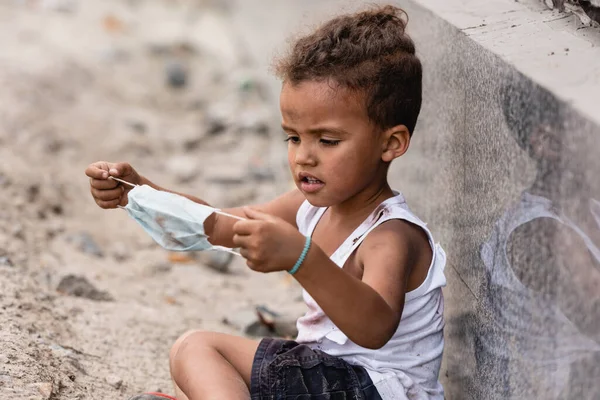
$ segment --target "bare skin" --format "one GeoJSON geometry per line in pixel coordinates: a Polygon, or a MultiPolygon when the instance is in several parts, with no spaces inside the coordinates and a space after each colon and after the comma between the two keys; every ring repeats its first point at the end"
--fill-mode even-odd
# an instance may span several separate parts
{"type": "MultiPolygon", "coordinates": [[[[417,288],[424,281],[432,259],[432,250],[424,231],[406,221],[394,220],[381,224],[368,235],[343,268],[339,268],[329,257],[381,202],[395,196],[387,182],[387,172],[390,162],[404,154],[410,144],[410,134],[403,124],[384,130],[376,128],[369,119],[361,99],[342,88],[332,89],[331,82],[308,81],[295,85],[284,84],[280,100],[283,128],[288,139],[288,155],[289,167],[298,189],[287,193],[268,203],[250,207],[227,209],[229,213],[245,217],[245,222],[213,215],[204,224],[213,244],[240,248],[249,268],[266,273],[291,269],[305,245],[305,237],[298,232],[295,219],[298,209],[305,199],[313,205],[327,208],[312,237],[313,243],[305,261],[295,277],[337,326],[355,343],[366,348],[377,349],[386,344],[396,330],[402,314],[406,292],[417,288]]],[[[183,336],[174,344],[170,357],[171,373],[176,386],[178,399],[249,399],[252,362],[258,343],[248,339],[206,332],[193,332],[183,336]]],[[[110,208],[126,204],[128,189],[109,179],[109,175],[121,177],[135,184],[148,184],[160,190],[164,190],[138,174],[129,164],[98,162],[90,165],[85,173],[91,178],[91,193],[99,207],[110,208]]],[[[192,200],[205,204],[203,200],[185,194],[192,200]]]]}

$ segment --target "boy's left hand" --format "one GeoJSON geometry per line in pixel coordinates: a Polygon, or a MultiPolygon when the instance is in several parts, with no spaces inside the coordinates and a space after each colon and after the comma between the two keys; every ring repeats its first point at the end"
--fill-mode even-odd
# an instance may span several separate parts
{"type": "Polygon", "coordinates": [[[233,228],[234,234],[233,241],[235,245],[241,248],[240,252],[243,257],[247,259],[247,265],[253,270],[264,273],[291,269],[302,252],[305,242],[305,237],[293,226],[282,219],[250,208],[244,207],[244,212],[248,219],[236,222],[233,228]]]}

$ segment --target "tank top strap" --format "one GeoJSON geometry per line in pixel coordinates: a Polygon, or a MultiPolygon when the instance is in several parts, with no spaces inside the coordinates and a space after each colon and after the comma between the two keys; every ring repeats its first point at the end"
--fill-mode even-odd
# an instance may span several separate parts
{"type": "Polygon", "coordinates": [[[396,219],[405,220],[420,227],[427,233],[432,248],[435,252],[435,244],[432,236],[425,223],[422,221],[410,211],[402,195],[398,193],[395,197],[389,199],[381,203],[372,213],[342,244],[332,255],[331,258],[337,265],[343,266],[349,257],[362,243],[369,233],[385,222],[396,219]]]}

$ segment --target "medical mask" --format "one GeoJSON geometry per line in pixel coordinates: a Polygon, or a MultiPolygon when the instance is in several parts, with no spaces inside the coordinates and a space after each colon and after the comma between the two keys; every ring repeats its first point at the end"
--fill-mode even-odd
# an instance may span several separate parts
{"type": "Polygon", "coordinates": [[[162,247],[171,251],[194,251],[213,250],[224,251],[240,255],[228,248],[220,246],[213,246],[209,241],[204,229],[204,221],[215,212],[239,219],[243,218],[224,213],[217,209],[197,203],[185,197],[172,193],[157,190],[147,185],[133,185],[116,178],[114,179],[135,187],[128,192],[128,204],[123,209],[162,247]]]}

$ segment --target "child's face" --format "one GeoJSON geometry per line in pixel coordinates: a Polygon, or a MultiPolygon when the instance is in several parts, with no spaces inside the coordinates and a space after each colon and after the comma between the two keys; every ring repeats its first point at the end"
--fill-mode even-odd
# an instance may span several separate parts
{"type": "Polygon", "coordinates": [[[386,171],[382,159],[383,137],[370,121],[363,102],[354,94],[342,88],[332,89],[327,82],[306,81],[296,85],[284,84],[281,92],[280,103],[282,118],[282,126],[288,138],[288,156],[289,166],[297,186],[304,194],[309,202],[315,206],[330,206],[339,204],[347,200],[371,187],[380,187],[386,171]]]}

